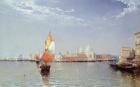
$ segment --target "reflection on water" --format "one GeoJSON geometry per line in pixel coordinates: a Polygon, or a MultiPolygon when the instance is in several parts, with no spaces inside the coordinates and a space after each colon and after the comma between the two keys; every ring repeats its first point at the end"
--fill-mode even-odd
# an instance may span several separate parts
{"type": "Polygon", "coordinates": [[[49,81],[49,75],[45,76],[42,77],[42,78],[44,85],[43,87],[50,87],[52,86],[48,83],[49,81]]]}
{"type": "Polygon", "coordinates": [[[139,83],[140,79],[140,75],[138,74],[134,74],[130,73],[132,74],[123,72],[122,74],[121,72],[122,79],[123,77],[122,83],[123,83],[121,87],[126,87],[124,86],[131,87],[140,87],[140,81],[139,83]]]}
{"type": "Polygon", "coordinates": [[[43,82],[46,85],[43,87],[140,87],[140,75],[137,75],[124,72],[116,71],[109,67],[108,63],[106,62],[96,62],[92,63],[52,63],[51,66],[51,71],[49,75],[45,77],[42,78],[43,82]]]}
{"type": "Polygon", "coordinates": [[[0,62],[0,87],[140,87],[140,75],[138,74],[132,74],[124,72],[122,74],[120,71],[116,71],[109,67],[108,63],[107,62],[103,62],[83,63],[52,63],[51,66],[51,70],[48,76],[42,77],[40,75],[39,70],[37,67],[36,63],[28,62],[0,62]]]}

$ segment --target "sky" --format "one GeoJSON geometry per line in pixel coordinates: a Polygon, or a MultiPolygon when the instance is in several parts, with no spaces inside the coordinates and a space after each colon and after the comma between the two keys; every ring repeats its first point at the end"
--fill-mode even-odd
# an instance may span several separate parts
{"type": "Polygon", "coordinates": [[[64,53],[68,51],[75,52],[76,48],[90,46],[96,54],[109,54],[118,55],[121,47],[128,46],[133,47],[134,37],[134,33],[140,30],[140,0],[1,0],[0,3],[0,57],[16,57],[21,54],[25,56],[39,52],[44,51],[44,41],[47,37],[49,31],[52,33],[56,46],[56,54],[60,52],[64,53]]]}

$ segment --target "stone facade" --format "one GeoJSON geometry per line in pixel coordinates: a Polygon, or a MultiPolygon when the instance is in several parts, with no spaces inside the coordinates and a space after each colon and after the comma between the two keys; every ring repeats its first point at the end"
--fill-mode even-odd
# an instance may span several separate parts
{"type": "Polygon", "coordinates": [[[136,32],[138,33],[135,33],[135,56],[137,61],[140,61],[140,32],[136,32]]]}
{"type": "Polygon", "coordinates": [[[129,47],[122,47],[120,53],[119,59],[119,63],[127,63],[129,61],[127,60],[134,59],[135,55],[135,53],[133,49],[129,47]]]}

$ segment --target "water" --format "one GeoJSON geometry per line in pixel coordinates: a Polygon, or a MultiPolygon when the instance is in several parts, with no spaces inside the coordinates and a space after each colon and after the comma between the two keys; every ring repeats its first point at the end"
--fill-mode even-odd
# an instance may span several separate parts
{"type": "Polygon", "coordinates": [[[27,62],[4,62],[0,61],[0,87],[42,87],[43,85],[42,81],[41,76],[39,73],[35,63],[27,62]]]}
{"type": "Polygon", "coordinates": [[[83,63],[85,62],[81,63],[51,63],[51,70],[49,75],[45,77],[41,77],[37,67],[35,63],[31,62],[0,62],[0,87],[140,87],[140,76],[138,75],[131,74],[127,73],[122,73],[119,71],[115,71],[109,67],[108,63],[107,62],[103,62],[83,63]]]}
{"type": "Polygon", "coordinates": [[[78,63],[72,62],[74,63],[52,63],[51,66],[52,64],[50,75],[43,79],[45,80],[44,82],[46,85],[46,87],[140,87],[140,76],[127,73],[122,73],[119,71],[115,71],[111,68],[109,66],[108,62],[103,62],[83,63],[78,63]]]}

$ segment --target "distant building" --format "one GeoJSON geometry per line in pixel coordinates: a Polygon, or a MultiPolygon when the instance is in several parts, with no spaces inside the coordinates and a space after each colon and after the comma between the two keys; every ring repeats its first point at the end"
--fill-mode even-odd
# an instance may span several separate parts
{"type": "Polygon", "coordinates": [[[83,57],[82,56],[87,58],[89,60],[95,60],[95,58],[96,56],[94,51],[88,46],[84,49],[85,48],[79,48],[78,52],[77,50],[77,54],[79,57],[83,57]]]}
{"type": "Polygon", "coordinates": [[[81,48],[77,49],[75,53],[69,53],[62,55],[62,61],[94,61],[95,59],[95,55],[94,51],[91,50],[89,46],[85,47],[87,48],[81,48]]]}
{"type": "Polygon", "coordinates": [[[62,57],[61,55],[55,55],[55,61],[61,61],[62,57]]]}
{"type": "Polygon", "coordinates": [[[140,32],[136,32],[135,35],[135,57],[137,61],[140,61],[140,32]]]}
{"type": "Polygon", "coordinates": [[[120,63],[124,63],[129,62],[129,61],[134,59],[135,53],[133,49],[134,48],[128,47],[122,47],[120,51],[119,62],[120,63]]]}
{"type": "Polygon", "coordinates": [[[109,54],[100,54],[96,55],[96,60],[99,61],[109,61],[113,60],[113,56],[109,54]]]}

